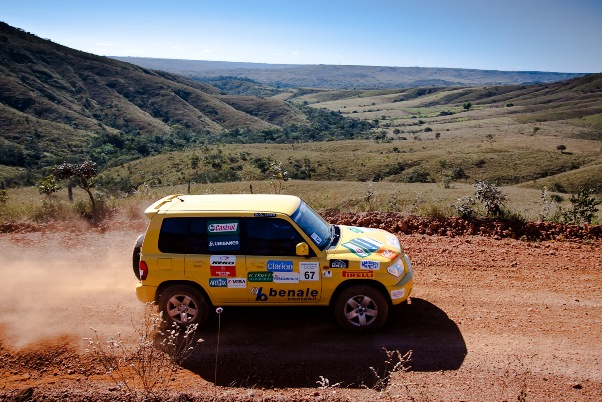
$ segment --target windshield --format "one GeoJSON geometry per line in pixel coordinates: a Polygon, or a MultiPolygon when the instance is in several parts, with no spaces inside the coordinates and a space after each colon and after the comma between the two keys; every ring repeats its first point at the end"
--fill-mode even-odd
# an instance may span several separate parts
{"type": "Polygon", "coordinates": [[[299,208],[292,214],[292,218],[297,225],[309,236],[318,248],[322,251],[329,245],[332,236],[331,225],[324,220],[321,216],[308,206],[305,202],[301,201],[299,208]]]}

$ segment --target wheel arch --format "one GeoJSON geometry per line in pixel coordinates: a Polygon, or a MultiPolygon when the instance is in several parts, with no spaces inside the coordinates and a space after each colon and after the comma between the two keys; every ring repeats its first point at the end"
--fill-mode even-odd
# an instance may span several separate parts
{"type": "Polygon", "coordinates": [[[381,283],[375,280],[355,279],[349,279],[339,284],[335,290],[332,294],[330,298],[329,304],[332,308],[339,294],[346,289],[353,286],[369,286],[374,288],[378,290],[383,296],[389,305],[392,305],[392,301],[390,296],[385,286],[381,283]]]}
{"type": "Polygon", "coordinates": [[[188,286],[200,292],[205,299],[210,305],[211,308],[213,306],[213,302],[203,287],[197,283],[193,281],[181,280],[174,280],[170,281],[166,281],[161,283],[157,289],[155,296],[155,302],[158,303],[162,293],[168,288],[172,286],[181,285],[188,286]]]}

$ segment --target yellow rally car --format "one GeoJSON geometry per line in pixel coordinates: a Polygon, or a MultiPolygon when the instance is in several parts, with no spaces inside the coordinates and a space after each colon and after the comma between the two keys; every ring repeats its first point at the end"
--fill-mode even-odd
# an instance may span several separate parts
{"type": "Polygon", "coordinates": [[[146,234],[139,237],[134,248],[134,271],[140,282],[136,289],[138,299],[144,302],[157,302],[166,320],[181,325],[202,324],[208,317],[211,306],[263,305],[268,306],[301,305],[332,306],[338,324],[351,331],[366,332],[380,328],[387,318],[389,307],[407,300],[413,287],[412,266],[395,236],[384,230],[329,224],[297,196],[240,194],[236,195],[171,195],[155,202],[144,212],[151,219],[146,234]]]}

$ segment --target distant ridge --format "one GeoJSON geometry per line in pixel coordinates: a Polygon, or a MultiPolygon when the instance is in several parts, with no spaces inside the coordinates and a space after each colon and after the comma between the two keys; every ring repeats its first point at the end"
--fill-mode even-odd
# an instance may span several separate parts
{"type": "Polygon", "coordinates": [[[540,83],[551,83],[583,76],[587,73],[571,73],[528,71],[505,71],[449,68],[410,67],[359,66],[355,65],[307,65],[251,63],[216,61],[170,59],[131,57],[116,57],[111,58],[147,68],[178,74],[201,81],[222,76],[232,76],[250,79],[262,84],[280,88],[297,88],[302,87],[336,89],[373,89],[400,88],[422,86],[468,86],[491,85],[522,85],[540,83]]]}

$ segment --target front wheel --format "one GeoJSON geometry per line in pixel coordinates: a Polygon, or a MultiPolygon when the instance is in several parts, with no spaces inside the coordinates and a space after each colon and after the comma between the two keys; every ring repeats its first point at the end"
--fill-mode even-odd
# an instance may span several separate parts
{"type": "Polygon", "coordinates": [[[380,328],[386,320],[389,306],[387,301],[380,291],[373,287],[364,285],[360,285],[347,288],[340,293],[337,298],[334,306],[335,318],[340,325],[348,331],[364,333],[374,331],[380,328]]]}
{"type": "Polygon", "coordinates": [[[204,296],[200,292],[193,288],[185,285],[178,285],[167,288],[161,295],[159,299],[160,307],[163,313],[163,318],[169,326],[174,323],[183,327],[195,324],[201,325],[207,320],[209,313],[209,307],[204,296]]]}

